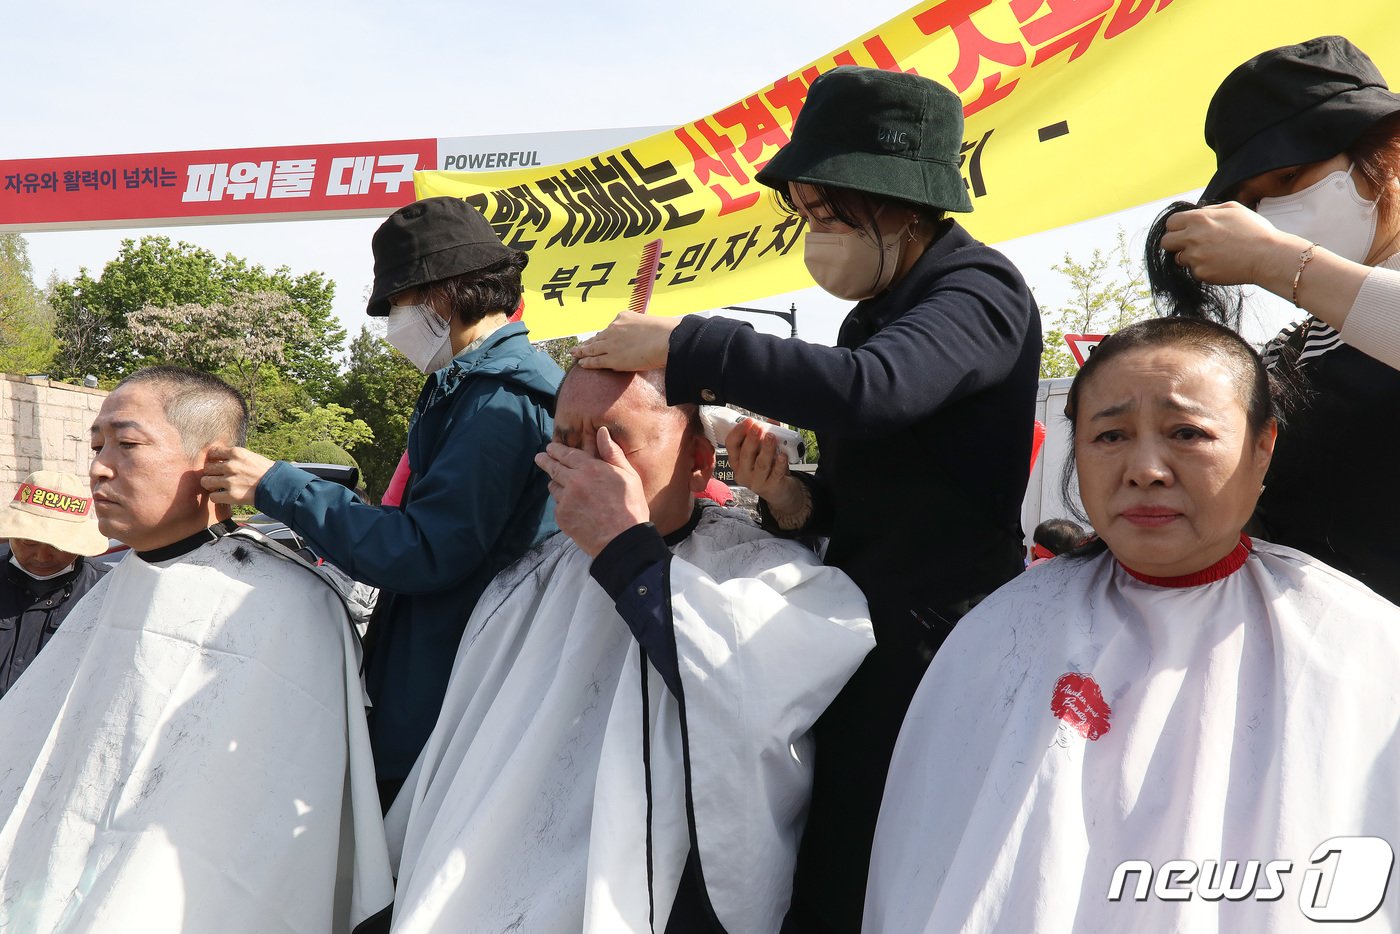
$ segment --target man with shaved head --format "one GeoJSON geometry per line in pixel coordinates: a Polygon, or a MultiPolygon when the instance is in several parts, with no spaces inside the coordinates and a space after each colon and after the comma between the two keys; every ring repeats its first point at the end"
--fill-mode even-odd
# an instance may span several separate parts
{"type": "Polygon", "coordinates": [[[195,536],[199,543],[214,539],[221,531],[230,530],[231,507],[217,505],[203,491],[195,465],[203,466],[203,450],[222,438],[246,439],[248,411],[241,394],[214,376],[181,368],[162,366],[143,369],[122,381],[106,399],[91,429],[94,458],[90,471],[100,530],[142,552],[174,545],[184,549],[186,537],[195,536]]]}
{"type": "Polygon", "coordinates": [[[535,460],[549,476],[560,532],[501,573],[478,603],[461,641],[441,717],[388,817],[391,852],[399,863],[393,930],[397,932],[777,931],[788,903],[793,865],[809,792],[813,751],[809,728],[874,644],[863,596],[847,578],[792,542],[770,537],[743,514],[694,500],[714,470],[714,449],[700,432],[694,407],[666,407],[660,373],[627,374],[575,368],[560,386],[552,443],[535,460]]]}
{"type": "Polygon", "coordinates": [[[169,366],[138,371],[109,394],[92,426],[90,481],[99,530],[130,545],[133,550],[80,601],[23,678],[0,702],[0,932],[123,932],[274,931],[304,934],[349,929],[388,906],[391,890],[353,640],[343,604],[318,576],[230,520],[229,507],[213,504],[200,481],[210,447],[244,442],[248,408],[238,392],[212,376],[169,366]]]}

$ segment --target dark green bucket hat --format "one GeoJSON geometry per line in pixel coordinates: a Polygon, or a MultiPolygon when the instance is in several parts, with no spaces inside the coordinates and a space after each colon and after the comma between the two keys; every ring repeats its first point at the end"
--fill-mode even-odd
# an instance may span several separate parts
{"type": "Polygon", "coordinates": [[[378,229],[371,240],[374,263],[374,279],[366,313],[372,316],[389,315],[391,296],[402,291],[483,269],[515,256],[517,252],[504,245],[483,215],[458,197],[435,197],[414,202],[394,212],[378,229]]]}
{"type": "Polygon", "coordinates": [[[790,140],[757,175],[758,182],[781,191],[791,181],[849,189],[949,211],[973,211],[959,168],[963,129],[963,106],[956,93],[929,79],[917,75],[856,66],[839,66],[819,76],[810,86],[805,103],[796,120],[790,140]]]}

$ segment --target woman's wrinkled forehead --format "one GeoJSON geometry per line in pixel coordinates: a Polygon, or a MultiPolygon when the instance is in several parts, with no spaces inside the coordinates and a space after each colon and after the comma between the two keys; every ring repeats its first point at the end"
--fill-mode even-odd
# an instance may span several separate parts
{"type": "Polygon", "coordinates": [[[1185,411],[1192,408],[1188,398],[1212,385],[1210,393],[1216,406],[1233,403],[1241,412],[1249,409],[1249,385],[1242,377],[1241,369],[1232,358],[1212,347],[1178,342],[1162,342],[1136,346],[1117,354],[1085,373],[1077,380],[1075,401],[1078,420],[1091,419],[1098,413],[1089,409],[1134,407],[1136,403],[1126,399],[1108,398],[1108,393],[1115,391],[1136,396],[1151,389],[1158,394],[1166,393],[1157,402],[1167,408],[1185,411]]]}

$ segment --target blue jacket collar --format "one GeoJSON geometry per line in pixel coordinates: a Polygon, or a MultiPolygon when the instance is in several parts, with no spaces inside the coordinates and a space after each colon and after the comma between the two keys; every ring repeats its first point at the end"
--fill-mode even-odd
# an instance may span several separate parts
{"type": "Polygon", "coordinates": [[[513,322],[504,326],[492,334],[479,346],[456,356],[447,366],[429,375],[425,388],[428,406],[449,396],[470,377],[482,375],[492,376],[515,383],[526,389],[552,397],[563,374],[548,356],[534,350],[528,339],[528,329],[523,322],[513,322]]]}

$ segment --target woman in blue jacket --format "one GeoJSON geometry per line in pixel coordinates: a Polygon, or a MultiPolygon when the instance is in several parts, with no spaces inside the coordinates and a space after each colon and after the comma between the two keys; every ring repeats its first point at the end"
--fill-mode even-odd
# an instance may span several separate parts
{"type": "Polygon", "coordinates": [[[388,318],[387,340],[428,376],[413,413],[408,439],[409,478],[400,507],[362,505],[347,488],[240,448],[213,451],[203,484],[220,503],[251,504],[295,530],[319,553],[355,578],[382,589],[366,638],[366,682],[372,704],[370,728],[382,801],[386,810],[435,724],[462,631],[484,588],[498,572],[555,530],[547,476],[535,468],[532,457],[551,439],[553,401],[562,373],[549,357],[531,347],[525,325],[506,320],[519,303],[525,254],[505,247],[483,216],[459,199],[442,197],[416,202],[392,214],[374,235],[375,278],[367,314],[388,318]]]}

